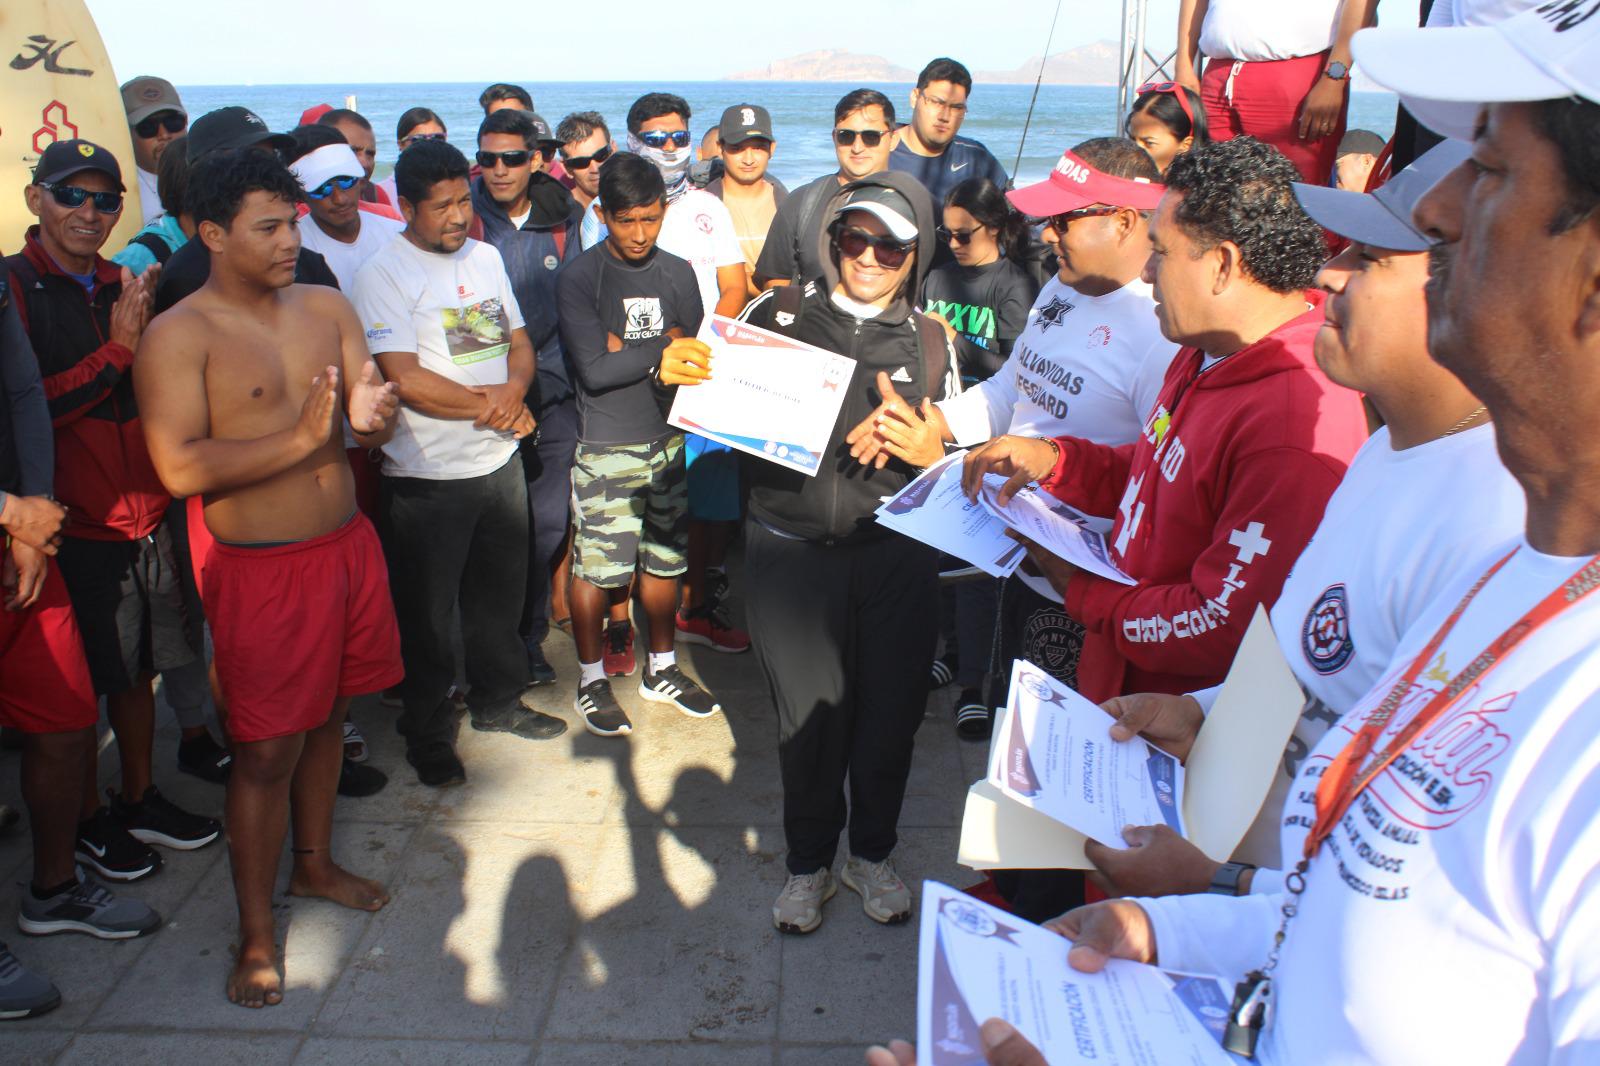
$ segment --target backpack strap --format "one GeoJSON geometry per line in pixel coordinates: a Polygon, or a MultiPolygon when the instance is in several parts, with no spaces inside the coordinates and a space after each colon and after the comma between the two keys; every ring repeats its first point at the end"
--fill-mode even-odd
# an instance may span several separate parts
{"type": "Polygon", "coordinates": [[[790,281],[803,285],[813,279],[801,277],[800,268],[805,241],[816,241],[821,225],[816,216],[829,197],[839,187],[824,181],[817,181],[807,186],[804,191],[804,199],[798,207],[795,236],[794,253],[795,268],[790,281]]]}
{"type": "Polygon", "coordinates": [[[171,255],[172,250],[165,240],[154,233],[140,233],[129,242],[140,245],[150,252],[158,265],[164,265],[171,255]]]}
{"type": "Polygon", "coordinates": [[[941,325],[924,314],[914,312],[912,316],[917,331],[919,348],[922,360],[928,399],[932,402],[935,396],[940,383],[947,385],[951,365],[949,340],[941,325]]]}

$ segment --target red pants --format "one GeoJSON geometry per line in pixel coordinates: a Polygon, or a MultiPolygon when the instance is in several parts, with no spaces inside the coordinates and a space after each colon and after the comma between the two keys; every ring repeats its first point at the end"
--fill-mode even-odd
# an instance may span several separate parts
{"type": "Polygon", "coordinates": [[[1247,134],[1278,149],[1293,163],[1308,184],[1327,185],[1331,177],[1339,143],[1345,132],[1349,93],[1335,129],[1324,137],[1304,141],[1297,133],[1302,101],[1323,75],[1327,62],[1327,52],[1281,61],[1237,61],[1225,58],[1210,58],[1202,75],[1201,94],[1212,139],[1220,141],[1247,134]]]}
{"type": "Polygon", "coordinates": [[[98,718],[98,704],[66,586],[54,559],[49,559],[40,600],[25,611],[13,612],[0,608],[0,723],[26,733],[72,732],[94,725],[98,718]]]}

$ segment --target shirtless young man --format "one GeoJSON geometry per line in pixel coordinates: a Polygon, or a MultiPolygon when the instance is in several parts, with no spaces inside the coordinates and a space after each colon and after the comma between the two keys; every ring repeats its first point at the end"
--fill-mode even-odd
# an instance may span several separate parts
{"type": "Polygon", "coordinates": [[[190,209],[213,260],[209,280],[198,292],[151,323],[136,355],[137,391],[151,457],[164,484],[176,496],[201,495],[216,544],[202,567],[202,597],[215,644],[215,668],[235,757],[227,792],[226,825],[240,920],[239,952],[226,989],[231,1001],[257,1008],[283,999],[270,901],[291,808],[294,832],[290,894],[325,898],[356,909],[377,910],[390,898],[382,886],[337,867],[329,853],[345,711],[351,696],[382,690],[402,679],[398,639],[382,553],[373,527],[356,509],[353,481],[337,425],[342,406],[363,448],[377,447],[389,438],[398,404],[393,385],[382,383],[352,307],[336,289],[292,283],[300,241],[294,217],[303,191],[291,172],[268,153],[219,153],[198,163],[190,178],[190,209]]]}

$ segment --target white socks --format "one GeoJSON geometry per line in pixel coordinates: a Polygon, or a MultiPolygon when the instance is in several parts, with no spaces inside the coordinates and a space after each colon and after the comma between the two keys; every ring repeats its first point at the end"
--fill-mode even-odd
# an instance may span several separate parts
{"type": "Polygon", "coordinates": [[[668,667],[675,665],[675,650],[663,653],[650,652],[648,657],[649,661],[648,669],[651,674],[655,674],[668,667]]]}
{"type": "Polygon", "coordinates": [[[606,677],[603,665],[603,660],[592,663],[580,663],[580,688],[586,687],[596,681],[603,681],[606,677]]]}

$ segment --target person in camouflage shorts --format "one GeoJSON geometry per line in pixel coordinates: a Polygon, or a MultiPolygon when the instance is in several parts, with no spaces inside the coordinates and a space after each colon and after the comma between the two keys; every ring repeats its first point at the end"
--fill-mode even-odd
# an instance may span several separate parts
{"type": "Polygon", "coordinates": [[[579,444],[573,474],[573,512],[576,517],[573,575],[606,590],[628,585],[637,564],[649,575],[671,579],[684,574],[686,567],[687,517],[686,475],[683,434],[677,432],[661,440],[637,445],[611,445],[593,448],[579,444]]]}

